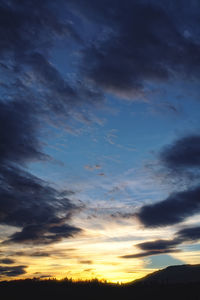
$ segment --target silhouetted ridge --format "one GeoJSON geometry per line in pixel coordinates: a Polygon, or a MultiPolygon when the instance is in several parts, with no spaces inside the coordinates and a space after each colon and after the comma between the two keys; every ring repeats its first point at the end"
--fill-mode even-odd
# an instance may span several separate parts
{"type": "Polygon", "coordinates": [[[170,266],[166,268],[147,275],[143,278],[137,280],[133,282],[133,284],[138,283],[147,283],[151,282],[158,283],[182,283],[199,282],[200,280],[200,264],[196,265],[192,265],[186,264],[188,265],[184,265],[170,266]]]}

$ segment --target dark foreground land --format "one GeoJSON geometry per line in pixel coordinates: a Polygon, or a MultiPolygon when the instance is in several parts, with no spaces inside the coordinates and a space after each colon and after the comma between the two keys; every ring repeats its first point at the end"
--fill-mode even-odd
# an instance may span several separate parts
{"type": "Polygon", "coordinates": [[[63,299],[76,299],[95,299],[93,300],[99,299],[103,300],[112,299],[116,300],[119,299],[127,300],[132,299],[140,300],[147,299],[172,300],[176,299],[185,300],[200,300],[200,265],[185,265],[183,266],[177,266],[169,267],[163,270],[155,272],[137,281],[127,284],[112,284],[104,282],[99,282],[98,280],[74,282],[70,280],[66,279],[59,281],[52,279],[46,280],[32,279],[0,282],[0,299],[37,299],[54,299],[58,300],[63,299]]]}
{"type": "Polygon", "coordinates": [[[183,284],[184,283],[175,284],[159,283],[144,283],[133,285],[114,285],[103,283],[97,281],[72,283],[71,281],[41,280],[36,280],[22,280],[6,282],[0,282],[0,291],[1,299],[67,299],[100,299],[104,300],[109,299],[135,299],[139,300],[148,299],[168,299],[170,300],[175,299],[200,300],[200,282],[183,284]]]}

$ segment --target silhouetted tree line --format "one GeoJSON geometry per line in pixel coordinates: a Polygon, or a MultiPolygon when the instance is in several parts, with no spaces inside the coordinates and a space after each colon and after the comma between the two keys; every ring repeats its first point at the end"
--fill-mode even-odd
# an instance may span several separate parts
{"type": "Polygon", "coordinates": [[[167,282],[161,282],[157,283],[153,282],[143,283],[138,282],[130,284],[113,284],[96,280],[84,281],[77,281],[75,282],[70,279],[59,280],[53,279],[44,280],[36,279],[25,279],[27,280],[4,281],[0,282],[0,295],[1,299],[28,299],[52,299],[61,300],[68,299],[72,300],[77,299],[83,300],[98,299],[104,300],[108,299],[137,300],[149,299],[170,300],[176,299],[185,300],[200,300],[200,281],[191,283],[168,284],[167,282]]]}

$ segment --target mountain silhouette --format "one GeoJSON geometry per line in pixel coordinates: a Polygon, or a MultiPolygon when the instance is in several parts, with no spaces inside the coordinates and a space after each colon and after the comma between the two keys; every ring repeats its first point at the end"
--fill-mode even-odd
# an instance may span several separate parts
{"type": "Polygon", "coordinates": [[[171,284],[180,283],[185,283],[200,282],[200,264],[195,265],[191,265],[187,264],[185,265],[180,265],[170,266],[166,268],[152,273],[140,279],[134,281],[130,284],[144,283],[142,284],[148,283],[167,283],[171,284]]]}

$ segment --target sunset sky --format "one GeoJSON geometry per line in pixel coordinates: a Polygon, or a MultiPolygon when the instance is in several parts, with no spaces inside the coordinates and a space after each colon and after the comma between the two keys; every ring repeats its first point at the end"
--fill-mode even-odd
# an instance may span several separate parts
{"type": "Polygon", "coordinates": [[[105,279],[112,282],[128,282],[161,268],[171,265],[200,263],[200,52],[200,0],[195,0],[0,0],[0,223],[0,280],[20,279],[36,277],[41,278],[105,279]]]}

